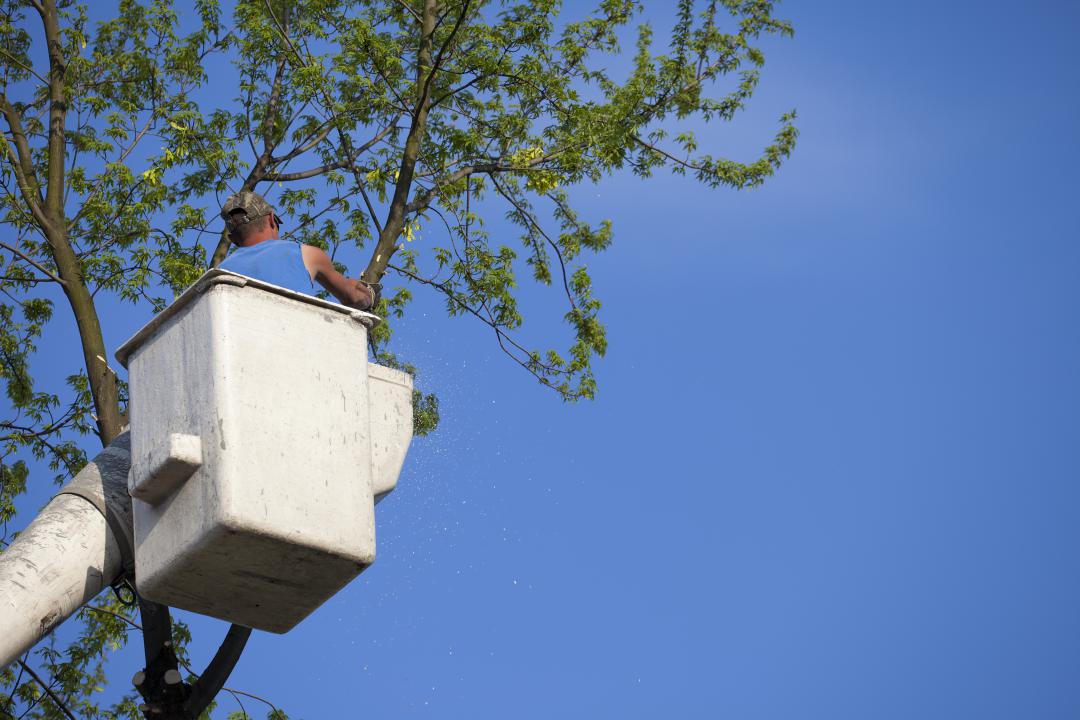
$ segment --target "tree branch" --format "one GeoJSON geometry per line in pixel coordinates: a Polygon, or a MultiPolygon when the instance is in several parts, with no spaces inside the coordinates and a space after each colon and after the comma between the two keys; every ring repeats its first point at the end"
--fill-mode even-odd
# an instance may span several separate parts
{"type": "MultiPolygon", "coordinates": [[[[352,167],[355,171],[364,170],[354,166],[355,160],[362,154],[380,142],[396,128],[396,122],[400,116],[395,116],[389,125],[343,159],[307,170],[290,173],[268,173],[262,178],[266,181],[288,181],[311,178],[334,170],[352,167]]],[[[298,154],[295,150],[280,160],[286,160],[298,154]]],[[[327,135],[332,126],[327,126],[327,135]]],[[[271,158],[270,162],[274,163],[275,159],[271,158]]],[[[335,115],[334,120],[338,120],[335,115]]]]}
{"type": "MultiPolygon", "coordinates": [[[[88,209],[92,206],[92,202],[101,190],[108,177],[108,171],[104,171],[98,180],[82,202],[82,206],[73,218],[68,223],[69,228],[74,227],[88,209]]],[[[152,128],[154,115],[150,114],[143,126],[136,134],[130,145],[120,154],[115,163],[123,163],[152,128]]],[[[138,184],[137,182],[131,189],[128,197],[130,198],[138,184]]]]}
{"type": "Polygon", "coordinates": [[[279,102],[283,75],[286,62],[285,56],[283,54],[279,59],[275,72],[263,122],[263,136],[264,154],[269,154],[273,146],[273,128],[278,112],[277,103],[279,102]]]}
{"type": "Polygon", "coordinates": [[[295,147],[284,156],[276,157],[272,157],[270,161],[273,165],[289,161],[313,148],[321,142],[326,139],[333,126],[330,121],[324,121],[320,129],[310,137],[308,141],[295,147]]]}
{"type": "Polygon", "coordinates": [[[265,704],[270,707],[275,714],[280,715],[281,711],[271,702],[263,697],[229,687],[223,687],[222,689],[234,695],[242,695],[256,700],[265,704]]]}
{"type": "Polygon", "coordinates": [[[30,264],[43,273],[52,281],[56,282],[66,287],[69,284],[64,280],[53,273],[33,259],[16,248],[3,242],[0,242],[0,247],[6,249],[30,264]]]}
{"type": "Polygon", "coordinates": [[[378,234],[382,235],[382,228],[376,212],[366,190],[361,183],[358,183],[358,188],[364,201],[370,216],[378,234]]]}
{"type": "Polygon", "coordinates": [[[418,23],[423,24],[423,18],[414,10],[410,7],[402,0],[395,0],[395,2],[412,16],[418,23]]]}
{"type": "Polygon", "coordinates": [[[41,224],[52,252],[58,275],[66,281],[64,288],[77,325],[98,426],[98,434],[103,446],[108,445],[120,431],[119,392],[116,375],[105,360],[106,350],[99,317],[84,280],[82,268],[71,244],[65,221],[64,194],[66,141],[64,128],[67,111],[65,91],[66,66],[61,47],[62,42],[56,0],[44,0],[42,16],[50,64],[47,186],[43,208],[44,220],[41,224]]]}
{"type": "Polygon", "coordinates": [[[32,75],[39,80],[42,84],[46,86],[48,85],[48,81],[34,70],[32,67],[25,65],[17,58],[9,53],[6,49],[0,47],[0,53],[2,53],[14,64],[32,75]]]}
{"type": "Polygon", "coordinates": [[[65,122],[67,113],[66,84],[67,65],[62,49],[62,41],[58,13],[55,0],[44,0],[42,17],[50,64],[49,81],[49,102],[48,161],[46,180],[45,211],[54,221],[63,215],[63,209],[66,142],[65,122]]]}
{"type": "MultiPolygon", "coordinates": [[[[15,693],[21,684],[22,682],[22,678],[25,672],[21,667],[19,673],[12,686],[12,690],[7,699],[3,704],[5,708],[13,707],[15,693]]],[[[0,708],[7,716],[11,720],[15,720],[15,717],[12,713],[5,709],[0,708]]],[[[5,532],[6,530],[6,523],[5,525],[5,532]]]]}
{"type": "Polygon", "coordinates": [[[422,26],[417,54],[417,86],[419,90],[399,168],[393,196],[387,216],[371,259],[361,276],[369,282],[378,282],[384,274],[390,259],[396,250],[396,243],[403,227],[408,199],[414,176],[415,168],[426,127],[430,86],[436,67],[432,60],[432,50],[436,19],[437,0],[425,0],[422,26]]]}
{"type": "Polygon", "coordinates": [[[554,159],[563,153],[566,149],[558,148],[544,156],[534,159],[523,165],[507,165],[499,161],[469,165],[458,169],[452,173],[434,181],[434,186],[420,194],[407,206],[406,213],[413,213],[425,209],[439,194],[445,186],[455,183],[475,173],[485,173],[491,175],[502,172],[528,172],[543,163],[554,159]]]}
{"type": "Polygon", "coordinates": [[[66,705],[32,668],[20,658],[17,662],[19,663],[20,667],[30,675],[64,714],[70,720],[76,720],[75,717],[66,705]]]}
{"type": "MultiPolygon", "coordinates": [[[[421,277],[405,269],[389,263],[387,267],[420,283],[433,287],[439,290],[458,306],[493,329],[496,334],[498,343],[501,349],[510,357],[546,386],[553,387],[551,381],[541,375],[532,367],[511,351],[504,343],[508,343],[520,352],[531,358],[532,354],[517,342],[491,318],[485,317],[479,312],[457,296],[455,292],[443,283],[421,277]]],[[[568,371],[537,361],[536,365],[544,370],[553,374],[570,375],[568,371]]]]}
{"type": "Polygon", "coordinates": [[[352,160],[348,158],[334,162],[305,170],[287,173],[279,173],[269,172],[263,175],[262,179],[269,182],[282,182],[306,179],[319,176],[335,170],[346,168],[352,166],[352,160]]]}
{"type": "MultiPolygon", "coordinates": [[[[468,14],[471,0],[466,0],[463,4],[462,9],[451,31],[439,49],[436,54],[430,71],[425,80],[421,95],[421,101],[426,102],[430,96],[430,86],[439,70],[443,57],[463,23],[468,14]]],[[[434,103],[429,103],[429,107],[434,103]]]]}
{"type": "Polygon", "coordinates": [[[85,608],[92,611],[111,616],[126,623],[137,630],[142,631],[142,626],[129,618],[104,608],[92,605],[86,605],[85,608]]]}
{"type": "Polygon", "coordinates": [[[577,309],[568,281],[566,265],[560,248],[543,229],[536,220],[533,214],[527,211],[506,191],[500,185],[494,175],[491,175],[492,182],[497,192],[515,207],[522,216],[546,241],[555,252],[560,265],[562,280],[566,294],[572,308],[577,309]]]}
{"type": "Polygon", "coordinates": [[[645,141],[635,134],[631,136],[634,141],[649,151],[668,159],[677,164],[688,169],[699,171],[703,169],[702,166],[693,163],[687,160],[678,158],[653,144],[645,141]]]}
{"type": "Polygon", "coordinates": [[[23,198],[35,219],[44,229],[48,229],[51,223],[44,210],[44,200],[41,195],[40,186],[34,171],[32,153],[19,115],[8,99],[5,93],[0,93],[0,110],[4,115],[10,129],[15,148],[11,148],[6,136],[0,135],[9,162],[15,174],[23,198]]]}
{"type": "Polygon", "coordinates": [[[431,107],[438,107],[444,100],[470,87],[480,81],[491,76],[487,75],[479,75],[455,88],[449,90],[431,101],[431,107]]]}

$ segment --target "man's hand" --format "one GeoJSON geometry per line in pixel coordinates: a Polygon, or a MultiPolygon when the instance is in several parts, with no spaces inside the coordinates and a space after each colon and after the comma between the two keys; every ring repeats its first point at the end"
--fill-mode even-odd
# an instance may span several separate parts
{"type": "Polygon", "coordinates": [[[370,303],[366,310],[373,311],[377,306],[381,298],[382,287],[381,283],[369,283],[361,279],[357,281],[357,285],[367,293],[370,299],[370,303]]]}
{"type": "Polygon", "coordinates": [[[354,280],[347,278],[335,269],[329,256],[321,249],[308,245],[301,245],[303,263],[313,279],[319,283],[344,305],[360,310],[369,311],[374,310],[380,300],[382,287],[380,283],[368,283],[362,280],[354,280]]]}

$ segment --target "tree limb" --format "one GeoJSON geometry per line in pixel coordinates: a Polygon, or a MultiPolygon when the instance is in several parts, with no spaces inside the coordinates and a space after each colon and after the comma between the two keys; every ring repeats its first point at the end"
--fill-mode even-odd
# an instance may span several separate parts
{"type": "Polygon", "coordinates": [[[449,90],[431,101],[431,106],[434,107],[439,106],[444,100],[470,87],[480,81],[491,76],[487,75],[478,75],[467,82],[449,90]]]}
{"type": "MultiPolygon", "coordinates": [[[[348,153],[349,156],[338,161],[307,170],[290,173],[268,173],[262,178],[267,181],[288,181],[311,178],[337,169],[352,168],[356,171],[364,169],[355,167],[355,160],[362,154],[380,142],[395,129],[397,120],[401,116],[395,116],[389,125],[353,152],[348,153]]],[[[295,150],[280,160],[287,160],[294,156],[295,150]]],[[[271,158],[270,162],[275,163],[275,159],[271,158]]],[[[327,126],[328,133],[332,126],[327,126]]],[[[338,120],[335,114],[334,121],[338,120]]]]}
{"type": "Polygon", "coordinates": [[[673,155],[651,143],[645,141],[635,134],[631,137],[635,142],[649,151],[661,156],[681,166],[691,170],[700,171],[703,167],[687,160],[681,159],[673,155]]]}
{"type": "Polygon", "coordinates": [[[364,201],[370,216],[378,234],[382,235],[382,227],[374,207],[363,184],[358,183],[358,188],[364,201]]]}
{"type": "Polygon", "coordinates": [[[407,204],[422,140],[426,129],[430,84],[436,69],[432,61],[433,38],[436,20],[437,0],[425,0],[422,26],[417,54],[417,84],[419,91],[404,149],[389,210],[372,257],[361,277],[369,282],[378,282],[385,271],[391,257],[396,250],[396,243],[403,227],[407,204]]]}
{"type": "Polygon", "coordinates": [[[10,129],[15,147],[13,150],[6,136],[0,135],[9,162],[15,174],[22,196],[35,220],[47,230],[52,223],[44,211],[44,199],[41,195],[40,187],[34,170],[31,150],[19,115],[4,93],[0,93],[0,111],[4,115],[10,129]]]}
{"type": "Polygon", "coordinates": [[[119,390],[115,373],[104,358],[107,352],[97,311],[83,278],[82,268],[70,242],[65,221],[64,194],[66,141],[64,127],[67,110],[65,91],[66,64],[61,51],[61,36],[56,0],[43,0],[43,21],[50,63],[49,114],[47,185],[43,210],[45,217],[42,227],[52,252],[58,275],[66,281],[64,288],[77,325],[98,426],[98,434],[103,446],[108,445],[120,432],[119,390]]]}
{"type": "MultiPolygon", "coordinates": [[[[7,699],[4,703],[4,707],[13,707],[15,693],[22,682],[22,678],[26,671],[20,667],[20,671],[12,686],[12,690],[7,699]]],[[[4,708],[3,711],[11,720],[15,720],[15,716],[4,708]]]]}
{"type": "Polygon", "coordinates": [[[17,662],[19,663],[20,667],[30,675],[64,714],[70,720],[76,720],[75,717],[62,700],[42,679],[31,667],[20,658],[17,662]]]}
{"type": "MultiPolygon", "coordinates": [[[[92,204],[93,200],[101,190],[108,176],[108,171],[102,173],[95,185],[82,202],[82,206],[73,218],[68,223],[69,228],[74,227],[78,221],[92,204]]],[[[123,163],[152,128],[154,115],[150,114],[142,128],[138,130],[135,137],[127,148],[123,150],[115,163],[123,163]]],[[[136,184],[129,193],[129,199],[135,190],[136,184]]]]}
{"type": "Polygon", "coordinates": [[[538,223],[532,213],[525,210],[505,189],[501,187],[494,175],[491,175],[492,182],[497,192],[515,207],[518,211],[527,221],[546,241],[555,252],[560,265],[561,275],[566,294],[572,308],[577,309],[568,281],[567,270],[561,249],[557,245],[538,223]]]}
{"type": "Polygon", "coordinates": [[[91,605],[85,605],[84,607],[88,610],[111,616],[126,623],[137,630],[142,631],[142,626],[129,618],[102,607],[91,605]]]}
{"type": "MultiPolygon", "coordinates": [[[[439,290],[458,306],[493,329],[496,334],[499,346],[508,356],[537,378],[543,384],[553,388],[551,381],[541,375],[532,367],[511,351],[504,343],[508,343],[515,349],[531,358],[531,353],[517,342],[491,318],[487,318],[455,294],[453,290],[442,283],[424,278],[403,268],[389,263],[387,267],[420,283],[433,287],[439,290]]],[[[553,374],[570,375],[568,371],[537,361],[536,365],[544,370],[553,374]]]]}
{"type": "Polygon", "coordinates": [[[286,63],[285,55],[282,55],[279,59],[274,76],[263,122],[263,137],[264,153],[268,154],[271,150],[273,145],[273,126],[279,111],[277,105],[279,101],[284,70],[286,63]]]}
{"type": "Polygon", "coordinates": [[[272,702],[260,696],[254,694],[228,687],[223,687],[222,689],[234,695],[242,695],[254,699],[267,705],[272,709],[273,713],[280,714],[281,712],[272,702]]]}
{"type": "Polygon", "coordinates": [[[264,175],[262,179],[269,182],[282,182],[306,179],[319,176],[335,170],[351,167],[353,164],[351,159],[347,158],[335,162],[312,168],[306,170],[286,173],[279,173],[269,172],[264,175]]]}
{"type": "Polygon", "coordinates": [[[414,10],[410,7],[402,0],[394,0],[397,4],[409,13],[417,22],[421,24],[423,23],[423,18],[414,10]]]}
{"type": "MultiPolygon", "coordinates": [[[[468,14],[471,0],[466,0],[463,4],[462,9],[451,31],[437,52],[433,61],[431,69],[424,82],[424,86],[421,93],[422,100],[426,102],[430,96],[430,86],[439,70],[446,51],[449,47],[463,23],[468,14]]],[[[428,103],[429,108],[434,103],[428,103]]]]}
{"type": "Polygon", "coordinates": [[[49,81],[49,114],[48,147],[49,159],[46,176],[45,211],[54,220],[63,215],[63,209],[66,143],[65,123],[67,114],[66,79],[67,65],[62,50],[62,41],[56,0],[43,0],[44,13],[42,17],[50,64],[49,81]]]}
{"type": "Polygon", "coordinates": [[[33,259],[16,248],[3,242],[0,242],[0,247],[6,249],[30,264],[43,273],[52,281],[56,282],[66,287],[67,282],[53,273],[33,259]]]}
{"type": "Polygon", "coordinates": [[[287,162],[304,153],[316,146],[326,138],[333,127],[330,121],[324,121],[318,131],[311,136],[308,141],[295,147],[285,155],[271,158],[271,163],[276,165],[280,163],[287,162]]]}
{"type": "Polygon", "coordinates": [[[475,173],[483,173],[491,175],[503,172],[527,172],[534,169],[539,165],[554,159],[563,153],[566,149],[558,148],[544,156],[532,160],[523,165],[508,165],[498,161],[468,165],[434,181],[434,187],[418,194],[416,198],[407,206],[406,213],[413,213],[425,209],[439,194],[445,186],[455,183],[475,173]]]}
{"type": "Polygon", "coordinates": [[[0,53],[2,53],[14,64],[32,75],[39,80],[42,84],[46,86],[48,85],[48,81],[34,70],[32,67],[25,65],[17,58],[9,53],[6,49],[0,47],[0,53]]]}

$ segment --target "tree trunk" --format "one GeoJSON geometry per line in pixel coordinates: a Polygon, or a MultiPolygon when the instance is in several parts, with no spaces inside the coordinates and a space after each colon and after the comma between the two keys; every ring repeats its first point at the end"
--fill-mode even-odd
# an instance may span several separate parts
{"type": "Polygon", "coordinates": [[[438,0],[425,0],[417,59],[417,98],[389,211],[373,255],[361,277],[368,282],[379,282],[386,270],[392,256],[397,250],[397,243],[404,226],[406,209],[430,109],[430,89],[434,76],[438,69],[434,67],[433,50],[433,38],[437,23],[438,0]]]}

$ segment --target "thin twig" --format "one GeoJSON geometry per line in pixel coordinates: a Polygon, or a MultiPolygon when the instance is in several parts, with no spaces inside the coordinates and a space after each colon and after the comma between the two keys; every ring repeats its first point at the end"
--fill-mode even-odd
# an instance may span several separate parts
{"type": "Polygon", "coordinates": [[[668,159],[677,164],[688,169],[699,171],[703,171],[704,167],[691,162],[687,159],[681,159],[675,156],[651,143],[646,142],[636,135],[632,135],[632,139],[647,150],[668,159]]]}
{"type": "MultiPolygon", "coordinates": [[[[16,678],[15,682],[12,687],[12,691],[5,703],[5,707],[14,707],[14,696],[22,681],[22,678],[25,671],[20,667],[19,675],[16,678]]],[[[5,709],[4,711],[9,718],[14,718],[14,715],[5,709]]]]}
{"type": "Polygon", "coordinates": [[[31,74],[45,85],[48,86],[48,81],[34,70],[32,67],[25,65],[12,55],[2,48],[0,48],[0,53],[2,53],[17,66],[31,74]]]}
{"type": "Polygon", "coordinates": [[[0,276],[0,282],[29,283],[35,284],[49,282],[55,282],[55,280],[48,278],[24,278],[13,276],[0,276]]]}
{"type": "Polygon", "coordinates": [[[560,248],[542,228],[531,213],[522,208],[514,198],[500,186],[495,175],[490,175],[491,179],[497,192],[510,202],[547,242],[555,252],[559,262],[564,288],[572,308],[577,309],[568,281],[566,265],[560,248]]]}
{"type": "Polygon", "coordinates": [[[413,16],[413,17],[418,23],[422,23],[422,18],[415,10],[411,8],[402,0],[395,0],[396,3],[413,16]]]}
{"type": "Polygon", "coordinates": [[[276,713],[281,713],[281,711],[272,703],[268,700],[259,696],[246,692],[226,687],[222,689],[236,695],[242,695],[261,702],[267,705],[276,713]]]}
{"type": "MultiPolygon", "coordinates": [[[[492,319],[485,317],[467,303],[458,297],[454,292],[443,283],[421,277],[405,269],[388,263],[388,268],[400,273],[416,281],[429,286],[434,287],[442,292],[453,302],[467,312],[471,314],[490,327],[495,331],[501,349],[516,362],[536,377],[544,385],[552,386],[551,381],[537,374],[536,370],[508,349],[504,344],[504,340],[532,360],[532,354],[511,337],[492,319]]],[[[572,372],[537,361],[536,366],[550,373],[570,376],[572,372]]]]}
{"type": "Polygon", "coordinates": [[[379,220],[375,209],[365,189],[362,184],[358,184],[359,189],[368,211],[380,237],[382,233],[382,226],[379,220]]]}
{"type": "MultiPolygon", "coordinates": [[[[91,207],[91,201],[99,194],[107,179],[111,178],[112,174],[107,171],[102,173],[92,189],[87,195],[80,210],[71,220],[68,224],[68,228],[74,228],[76,224],[82,217],[87,208],[91,207]]],[[[154,126],[154,117],[152,113],[147,119],[142,128],[136,132],[135,136],[131,143],[112,164],[121,164],[129,157],[136,147],[154,126]]]]}
{"type": "Polygon", "coordinates": [[[104,608],[98,606],[86,605],[85,608],[100,613],[109,615],[126,623],[140,631],[142,630],[142,626],[133,620],[124,616],[104,608]]]}
{"type": "Polygon", "coordinates": [[[22,668],[38,683],[50,698],[65,715],[70,720],[76,720],[75,717],[62,700],[56,694],[38,675],[33,669],[20,658],[17,661],[22,668]]]}

